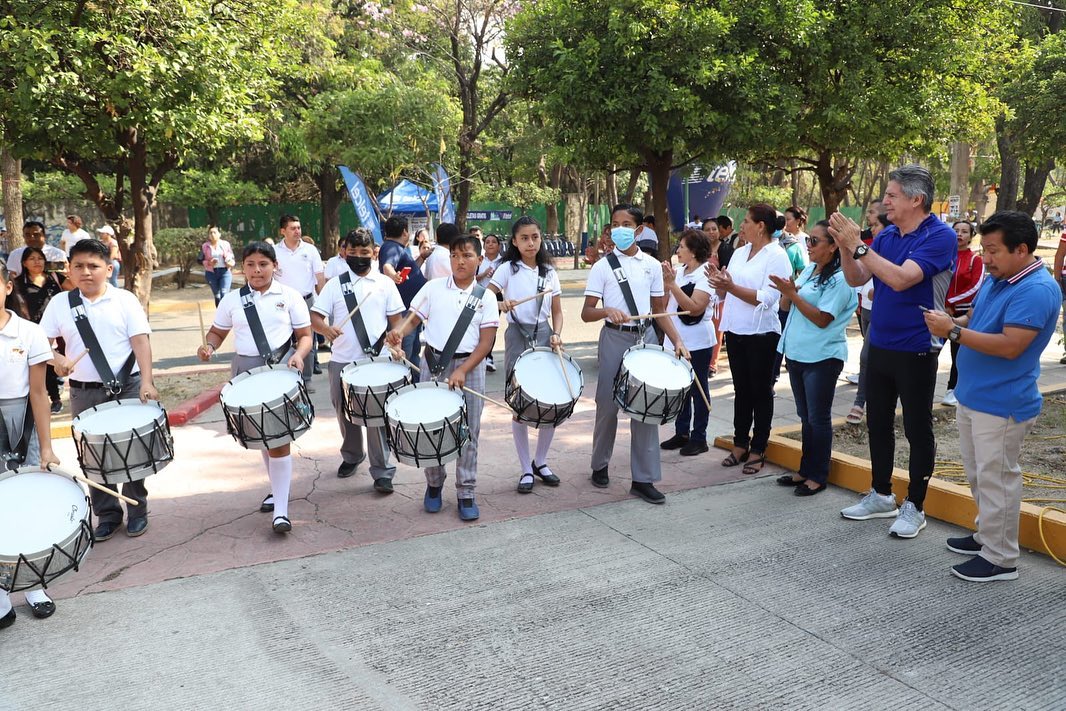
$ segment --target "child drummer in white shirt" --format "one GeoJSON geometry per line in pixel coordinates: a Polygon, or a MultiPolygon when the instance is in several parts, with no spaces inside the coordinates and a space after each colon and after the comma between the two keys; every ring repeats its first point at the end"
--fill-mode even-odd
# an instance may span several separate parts
{"type": "MultiPolygon", "coordinates": [[[[300,372],[311,350],[312,340],[310,315],[303,296],[297,291],[276,280],[277,259],[274,247],[264,242],[252,242],[242,252],[242,266],[249,292],[260,320],[267,344],[271,350],[270,362],[285,362],[289,368],[300,372]],[[296,349],[289,347],[294,335],[297,340],[296,349]]],[[[213,323],[197,353],[201,361],[208,362],[232,329],[236,342],[232,370],[233,376],[267,364],[267,359],[260,354],[242,302],[244,288],[227,293],[219,303],[213,323]]],[[[261,452],[271,486],[271,493],[261,502],[260,511],[274,513],[272,528],[277,533],[288,533],[292,528],[288,513],[289,496],[293,467],[289,444],[261,452]]]]}
{"type": "MultiPolygon", "coordinates": [[[[365,456],[362,427],[349,421],[344,415],[341,372],[349,363],[367,360],[379,352],[387,329],[398,327],[405,308],[394,281],[373,266],[374,240],[365,230],[352,230],[346,237],[346,268],[352,272],[331,278],[318,295],[311,310],[312,329],[332,341],[332,354],[328,369],[331,399],[342,435],[341,453],[342,462],[338,470],[338,478],[350,477],[365,456]],[[349,309],[345,296],[345,289],[352,289],[359,309],[355,317],[348,319],[349,309]],[[356,326],[361,319],[371,349],[368,353],[360,343],[356,326]],[[346,321],[340,328],[330,325],[346,321]]],[[[396,467],[391,464],[384,427],[367,427],[367,440],[370,462],[369,470],[375,491],[385,494],[392,493],[396,467]]]]}
{"type": "MultiPolygon", "coordinates": [[[[388,334],[387,342],[394,351],[402,347],[402,338],[424,321],[426,325],[424,336],[427,348],[421,367],[422,383],[433,377],[445,376],[447,384],[453,389],[468,388],[477,392],[485,392],[485,358],[491,351],[499,323],[497,302],[493,294],[486,292],[474,307],[474,316],[465,330],[452,358],[438,374],[431,374],[429,362],[437,363],[457,321],[473,295],[476,285],[476,274],[481,258],[481,241],[471,236],[464,235],[454,239],[449,245],[452,275],[432,280],[421,289],[412,301],[411,313],[401,326],[388,334]]],[[[470,438],[457,463],[456,482],[459,517],[465,521],[475,520],[480,516],[475,497],[478,440],[483,406],[480,398],[464,395],[470,438]]],[[[431,513],[440,512],[442,505],[442,489],[447,474],[443,465],[425,468],[427,487],[424,499],[424,509],[431,513]]]]}
{"type": "MultiPolygon", "coordinates": [[[[508,314],[508,326],[505,332],[505,373],[510,374],[518,357],[531,346],[549,346],[554,349],[562,348],[563,317],[560,282],[550,256],[543,244],[540,227],[533,217],[524,216],[515,221],[512,227],[512,236],[501,262],[494,271],[488,288],[507,297],[500,305],[500,310],[508,314]],[[539,292],[545,296],[516,306],[515,302],[539,292]]],[[[556,487],[561,482],[547,465],[547,456],[555,431],[555,427],[543,426],[538,429],[538,440],[535,456],[530,458],[529,425],[512,420],[512,433],[522,471],[517,488],[519,493],[532,493],[536,475],[545,485],[556,487]]]]}
{"type": "MultiPolygon", "coordinates": [[[[596,395],[596,416],[593,436],[592,483],[599,488],[609,487],[608,467],[612,454],[616,435],[619,407],[614,399],[613,382],[626,350],[639,343],[655,343],[654,333],[647,321],[640,323],[631,319],[633,315],[666,312],[667,299],[665,295],[661,265],[655,258],[640,251],[635,242],[635,230],[642,222],[643,212],[631,205],[618,205],[613,208],[611,238],[621,274],[617,275],[607,256],[597,261],[590,270],[581,317],[584,322],[605,321],[599,337],[597,354],[599,367],[596,395]],[[629,286],[637,313],[631,313],[619,281],[620,276],[629,286]]],[[[665,504],[665,496],[653,486],[661,477],[661,464],[657,425],[630,419],[631,443],[630,447],[632,482],[630,493],[654,504],[665,504]]],[[[673,346],[678,357],[690,358],[689,353],[669,316],[656,319],[673,346]]]]}

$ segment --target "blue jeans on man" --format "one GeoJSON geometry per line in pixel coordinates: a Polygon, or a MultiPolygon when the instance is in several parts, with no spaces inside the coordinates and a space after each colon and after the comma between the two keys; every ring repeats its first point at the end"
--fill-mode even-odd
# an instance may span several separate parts
{"type": "Polygon", "coordinates": [[[832,411],[836,382],[843,368],[843,360],[831,358],[814,363],[806,363],[789,360],[787,366],[795,401],[797,412],[802,424],[802,454],[798,475],[825,486],[829,473],[833,437],[832,420],[832,411]]]}

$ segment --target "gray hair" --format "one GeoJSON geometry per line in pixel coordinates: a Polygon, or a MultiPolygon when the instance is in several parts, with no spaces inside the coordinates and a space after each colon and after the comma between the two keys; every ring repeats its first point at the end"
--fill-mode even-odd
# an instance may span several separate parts
{"type": "Polygon", "coordinates": [[[887,178],[899,184],[903,193],[908,197],[921,197],[923,211],[927,213],[931,212],[934,195],[934,181],[929,171],[925,168],[916,164],[909,164],[891,171],[887,178]]]}

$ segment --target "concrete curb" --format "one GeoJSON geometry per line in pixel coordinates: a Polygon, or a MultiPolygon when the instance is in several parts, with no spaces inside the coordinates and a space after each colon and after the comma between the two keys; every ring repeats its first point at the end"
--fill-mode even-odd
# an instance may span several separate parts
{"type": "Polygon", "coordinates": [[[182,426],[187,424],[193,419],[218,403],[221,389],[228,383],[223,383],[202,392],[168,411],[168,423],[172,426],[182,426]]]}

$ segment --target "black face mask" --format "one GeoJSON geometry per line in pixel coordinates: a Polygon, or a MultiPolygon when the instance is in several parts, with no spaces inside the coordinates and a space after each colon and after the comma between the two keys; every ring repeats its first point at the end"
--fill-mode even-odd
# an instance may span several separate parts
{"type": "Polygon", "coordinates": [[[366,257],[354,257],[350,256],[346,258],[346,262],[349,268],[358,275],[362,276],[368,273],[372,265],[372,258],[366,257]]]}

